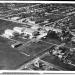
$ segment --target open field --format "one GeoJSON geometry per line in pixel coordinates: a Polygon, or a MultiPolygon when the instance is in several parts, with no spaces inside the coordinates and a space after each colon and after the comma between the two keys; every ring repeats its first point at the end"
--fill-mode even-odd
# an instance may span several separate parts
{"type": "Polygon", "coordinates": [[[13,69],[20,65],[22,63],[28,60],[29,59],[31,58],[29,57],[28,57],[18,52],[17,50],[10,47],[7,42],[9,41],[7,40],[6,40],[0,37],[0,69],[13,69]]]}

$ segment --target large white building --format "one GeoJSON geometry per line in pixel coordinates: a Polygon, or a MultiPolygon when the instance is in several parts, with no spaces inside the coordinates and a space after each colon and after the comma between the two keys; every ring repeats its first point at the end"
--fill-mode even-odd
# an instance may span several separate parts
{"type": "Polygon", "coordinates": [[[13,37],[14,37],[14,33],[16,33],[14,31],[10,29],[6,29],[3,35],[2,36],[6,38],[10,38],[9,39],[13,37]]]}
{"type": "Polygon", "coordinates": [[[22,34],[25,29],[25,27],[14,27],[13,30],[18,33],[21,34],[22,34]]]}
{"type": "Polygon", "coordinates": [[[28,34],[30,36],[30,40],[33,36],[33,33],[36,31],[30,28],[26,28],[23,32],[24,34],[28,34]]]}

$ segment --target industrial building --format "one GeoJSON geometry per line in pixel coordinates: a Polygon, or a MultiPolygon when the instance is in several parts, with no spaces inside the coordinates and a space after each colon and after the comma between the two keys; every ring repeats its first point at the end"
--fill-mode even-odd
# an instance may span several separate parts
{"type": "Polygon", "coordinates": [[[2,36],[6,38],[10,38],[14,37],[14,33],[16,33],[14,31],[10,29],[6,29],[2,35],[2,36]]]}

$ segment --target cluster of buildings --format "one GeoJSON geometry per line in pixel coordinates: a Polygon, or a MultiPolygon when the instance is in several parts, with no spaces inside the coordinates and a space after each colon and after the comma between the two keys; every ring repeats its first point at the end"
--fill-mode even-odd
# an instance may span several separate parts
{"type": "Polygon", "coordinates": [[[18,36],[16,35],[29,39],[35,38],[38,39],[38,40],[47,35],[47,34],[46,30],[42,29],[39,25],[34,25],[31,27],[15,27],[11,30],[12,29],[6,29],[2,35],[4,37],[9,39],[13,39],[11,38],[18,36]]]}
{"type": "MultiPolygon", "coordinates": [[[[50,33],[55,32],[53,33],[57,35],[59,40],[61,40],[61,42],[69,42],[70,41],[75,43],[75,30],[73,28],[72,30],[70,29],[71,25],[71,21],[70,23],[71,18],[67,17],[65,18],[60,20],[55,22],[55,23],[48,25],[44,25],[44,29],[49,32],[50,30],[50,33]],[[70,27],[69,28],[69,26],[70,26],[70,27]]],[[[50,36],[51,36],[51,35],[50,34],[50,36]]]]}
{"type": "Polygon", "coordinates": [[[75,41],[74,36],[75,38],[75,34],[72,34],[74,33],[69,31],[69,26],[68,28],[68,32],[67,30],[67,26],[65,26],[64,21],[65,23],[69,21],[71,19],[66,18],[56,22],[52,24],[40,26],[40,25],[35,23],[35,21],[30,20],[30,16],[29,18],[22,18],[18,17],[14,16],[16,17],[11,17],[11,20],[15,20],[16,22],[16,20],[20,22],[20,23],[23,22],[27,23],[27,24],[31,26],[29,27],[14,27],[13,30],[7,29],[5,31],[3,35],[3,36],[7,38],[11,38],[15,36],[16,34],[21,35],[23,36],[21,37],[32,39],[32,38],[36,38],[38,40],[48,35],[51,36],[53,35],[49,34],[48,33],[48,32],[52,33],[53,32],[58,36],[61,41],[65,41],[63,40],[67,39],[65,40],[70,39],[71,41],[75,41]],[[63,28],[64,26],[66,29],[65,31],[63,28]]]}
{"type": "Polygon", "coordinates": [[[52,66],[54,65],[48,63],[48,62],[41,60],[43,59],[38,58],[36,59],[35,59],[30,63],[25,66],[25,67],[30,69],[33,70],[54,70],[52,71],[58,70],[52,66]]]}
{"type": "MultiPolygon", "coordinates": [[[[27,23],[28,22],[33,23],[33,21],[30,21],[29,18],[22,18],[18,16],[16,16],[14,17],[8,18],[9,20],[14,21],[21,23],[27,23]]],[[[34,23],[35,23],[35,22],[34,21],[34,23]]]]}
{"type": "MultiPolygon", "coordinates": [[[[66,38],[70,36],[67,36],[68,35],[72,34],[71,35],[74,37],[70,40],[75,41],[75,34],[74,34],[71,32],[70,34],[66,32],[66,30],[64,31],[63,32],[62,27],[67,27],[64,23],[64,22],[68,22],[70,20],[69,17],[68,17],[63,20],[62,19],[59,21],[53,23],[53,24],[46,26],[47,25],[42,25],[42,26],[38,24],[40,23],[36,23],[36,19],[38,19],[40,22],[41,16],[39,19],[39,15],[37,18],[36,15],[36,14],[40,14],[40,12],[44,12],[45,14],[45,10],[41,8],[37,8],[39,9],[33,9],[34,10],[31,9],[26,9],[31,11],[32,10],[31,15],[33,12],[33,15],[28,17],[28,15],[26,18],[26,13],[22,14],[21,15],[20,17],[19,15],[17,16],[18,15],[7,18],[11,20],[11,21],[15,21],[20,23],[24,23],[31,26],[31,27],[26,28],[28,27],[15,27],[11,30],[12,29],[6,29],[2,35],[2,36],[7,38],[10,39],[16,36],[17,35],[19,35],[20,37],[20,35],[24,38],[32,39],[35,38],[38,40],[47,36],[48,35],[53,36],[50,34],[48,34],[48,32],[53,33],[53,32],[62,40],[60,41],[64,41],[64,39],[68,39],[66,38]],[[65,37],[65,33],[66,35],[65,37]]],[[[48,21],[50,20],[46,20],[42,19],[45,20],[42,22],[48,24],[48,21]]],[[[47,15],[48,17],[48,13],[46,13],[47,15]]]]}
{"type": "MultiPolygon", "coordinates": [[[[31,27],[15,27],[11,30],[12,29],[6,29],[3,34],[2,36],[7,38],[11,38],[16,36],[17,35],[22,36],[22,37],[30,39],[35,38],[38,40],[42,38],[48,36],[46,35],[53,36],[50,34],[48,34],[48,32],[52,33],[53,31],[63,42],[62,37],[63,39],[66,38],[67,35],[72,35],[73,37],[74,39],[74,37],[69,31],[65,30],[63,31],[62,29],[56,28],[49,26],[41,26],[37,24],[34,24],[36,25],[32,25],[31,27]]],[[[72,40],[73,40],[73,39],[72,38],[72,40]]]]}
{"type": "Polygon", "coordinates": [[[70,48],[66,47],[65,46],[64,42],[63,44],[55,46],[54,45],[50,51],[49,49],[50,54],[52,54],[54,56],[58,57],[60,60],[61,61],[66,64],[73,65],[73,63],[71,59],[74,55],[75,48],[74,50],[74,48],[70,48]]]}

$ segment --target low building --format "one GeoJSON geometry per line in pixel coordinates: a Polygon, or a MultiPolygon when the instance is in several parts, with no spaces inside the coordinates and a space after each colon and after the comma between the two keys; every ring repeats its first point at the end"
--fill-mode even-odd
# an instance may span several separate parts
{"type": "Polygon", "coordinates": [[[44,28],[46,31],[53,30],[53,27],[47,26],[44,27],[44,28]]]}
{"type": "Polygon", "coordinates": [[[26,18],[21,18],[23,19],[18,20],[18,22],[22,23],[25,19],[26,18]]]}
{"type": "Polygon", "coordinates": [[[3,35],[3,37],[7,38],[11,39],[10,38],[14,37],[14,33],[16,33],[12,30],[9,29],[5,30],[5,31],[3,35]]]}
{"type": "Polygon", "coordinates": [[[30,28],[26,28],[23,32],[24,34],[28,34],[30,36],[30,40],[33,36],[33,32],[34,32],[36,31],[30,28]]]}
{"type": "Polygon", "coordinates": [[[43,34],[38,35],[36,39],[39,40],[42,38],[46,37],[47,35],[47,33],[43,33],[43,34]]]}
{"type": "Polygon", "coordinates": [[[34,24],[31,28],[35,30],[39,29],[40,27],[40,26],[35,24],[35,26],[34,24]]]}
{"type": "Polygon", "coordinates": [[[21,34],[22,34],[25,29],[25,27],[14,27],[13,30],[18,33],[21,34]]]}
{"type": "Polygon", "coordinates": [[[11,17],[11,20],[15,21],[21,17],[11,17]]]}
{"type": "Polygon", "coordinates": [[[17,42],[11,45],[12,48],[17,48],[23,45],[22,43],[17,41],[17,42]]]}
{"type": "Polygon", "coordinates": [[[55,31],[56,33],[60,32],[58,33],[62,33],[62,30],[60,29],[55,29],[55,28],[51,31],[55,31]]]}
{"type": "Polygon", "coordinates": [[[38,40],[42,38],[45,38],[47,35],[47,31],[43,29],[42,28],[39,32],[39,36],[38,34],[36,38],[38,40]]]}

